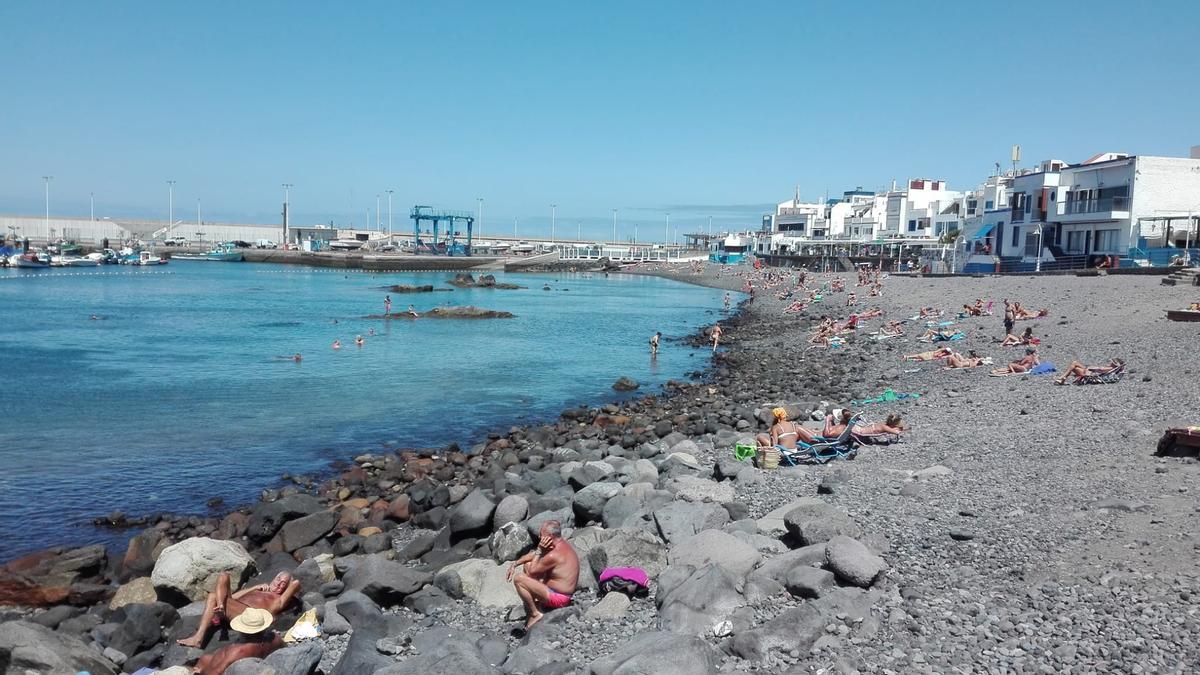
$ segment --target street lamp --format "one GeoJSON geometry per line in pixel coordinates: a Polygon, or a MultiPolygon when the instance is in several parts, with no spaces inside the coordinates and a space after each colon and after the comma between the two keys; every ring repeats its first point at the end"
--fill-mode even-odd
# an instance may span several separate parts
{"type": "Polygon", "coordinates": [[[477,217],[478,225],[479,236],[482,237],[483,235],[483,204],[484,200],[482,197],[478,197],[477,200],[478,209],[478,213],[477,217]]]}
{"type": "Polygon", "coordinates": [[[283,239],[282,244],[286,250],[288,235],[288,229],[290,217],[290,189],[294,185],[289,183],[280,184],[284,191],[283,227],[283,239]]]}
{"type": "Polygon", "coordinates": [[[93,222],[95,220],[94,209],[94,191],[90,195],[90,218],[93,222]]]}
{"type": "Polygon", "coordinates": [[[169,203],[168,232],[174,223],[173,216],[173,189],[176,182],[175,180],[168,180],[167,183],[169,187],[169,203]]]}
{"type": "Polygon", "coordinates": [[[1038,239],[1037,257],[1035,271],[1040,273],[1042,260],[1042,240],[1044,224],[1039,224],[1036,232],[1038,239]]]}
{"type": "Polygon", "coordinates": [[[612,240],[615,244],[617,241],[617,235],[618,209],[612,209],[613,217],[613,236],[612,240]]]}
{"type": "Polygon", "coordinates": [[[670,243],[670,214],[668,211],[666,214],[666,229],[665,233],[664,244],[670,243]]]}
{"type": "Polygon", "coordinates": [[[551,230],[550,232],[551,236],[551,240],[552,246],[555,242],[555,233],[556,211],[557,204],[551,204],[551,230]]]}
{"type": "Polygon", "coordinates": [[[47,233],[47,237],[49,237],[49,183],[53,178],[53,176],[43,176],[45,196],[45,226],[47,233]]]}
{"type": "Polygon", "coordinates": [[[395,190],[389,189],[386,191],[388,195],[388,232],[389,236],[388,238],[389,244],[392,243],[392,195],[395,190]]]}
{"type": "Polygon", "coordinates": [[[380,203],[381,199],[381,195],[377,193],[376,198],[376,207],[375,211],[376,219],[376,229],[377,231],[381,229],[380,203]]]}

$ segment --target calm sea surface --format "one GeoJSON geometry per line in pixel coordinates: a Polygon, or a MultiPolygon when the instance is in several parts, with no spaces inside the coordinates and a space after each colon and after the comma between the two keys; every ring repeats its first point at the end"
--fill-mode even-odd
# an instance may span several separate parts
{"type": "Polygon", "coordinates": [[[53,544],[118,543],[125,536],[92,529],[90,518],[118,509],[130,515],[161,511],[204,514],[208,498],[223,497],[229,505],[254,500],[261,488],[278,483],[281,475],[327,471],[332,461],[387,447],[436,447],[455,440],[467,448],[491,430],[551,418],[567,406],[616,398],[609,385],[623,374],[643,382],[641,393],[660,391],[658,385],[706,365],[706,354],[671,341],[715,320],[724,293],[647,276],[499,275],[499,279],[529,287],[524,290],[457,289],[452,292],[392,295],[394,312],[414,303],[419,312],[440,304],[473,305],[515,313],[516,319],[464,321],[426,319],[387,322],[362,318],[382,311],[386,284],[433,284],[446,288],[450,273],[378,274],[263,265],[179,261],[150,270],[111,266],[88,270],[0,270],[0,349],[4,363],[0,401],[0,561],[53,544]],[[656,329],[668,337],[656,362],[648,357],[647,340],[656,329]],[[356,334],[367,339],[363,348],[353,345],[356,334]]]}

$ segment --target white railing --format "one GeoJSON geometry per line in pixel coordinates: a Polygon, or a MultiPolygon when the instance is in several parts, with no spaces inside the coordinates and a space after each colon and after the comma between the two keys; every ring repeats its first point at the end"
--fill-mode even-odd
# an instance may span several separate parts
{"type": "Polygon", "coordinates": [[[560,260],[596,261],[605,258],[618,262],[684,262],[697,259],[707,258],[708,253],[700,250],[689,250],[665,249],[649,247],[607,246],[598,247],[568,247],[560,250],[560,260]]]}

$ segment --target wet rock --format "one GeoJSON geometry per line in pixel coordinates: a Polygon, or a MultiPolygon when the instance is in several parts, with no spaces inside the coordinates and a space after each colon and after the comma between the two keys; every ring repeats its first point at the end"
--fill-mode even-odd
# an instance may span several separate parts
{"type": "Polygon", "coordinates": [[[634,391],[640,387],[639,383],[631,378],[622,376],[612,385],[612,389],[625,392],[630,391],[634,391]]]}

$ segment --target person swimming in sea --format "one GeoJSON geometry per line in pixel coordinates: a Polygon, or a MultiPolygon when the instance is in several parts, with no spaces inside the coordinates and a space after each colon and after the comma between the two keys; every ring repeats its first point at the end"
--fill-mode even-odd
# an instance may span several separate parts
{"type": "Polygon", "coordinates": [[[341,349],[341,344],[339,339],[335,339],[332,345],[332,349],[337,350],[341,349]]]}
{"type": "Polygon", "coordinates": [[[416,311],[413,305],[410,304],[408,307],[407,312],[411,317],[415,318],[419,318],[419,314],[416,311]]]}
{"type": "Polygon", "coordinates": [[[355,339],[355,342],[356,346],[361,347],[365,344],[365,340],[364,339],[361,335],[357,335],[355,339]]]}

